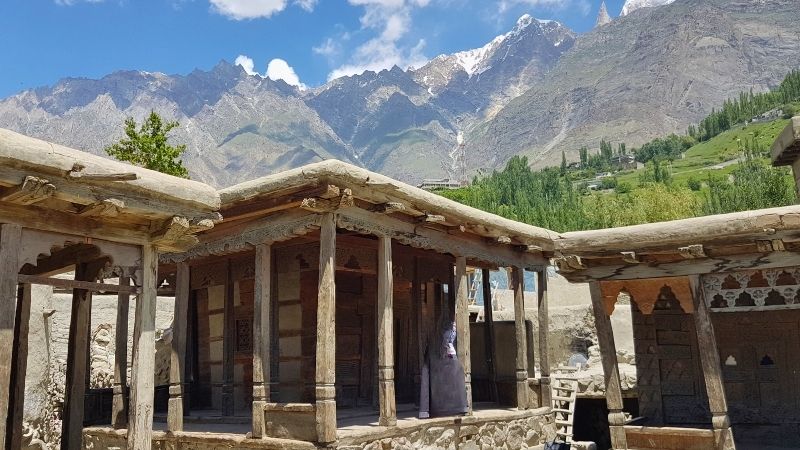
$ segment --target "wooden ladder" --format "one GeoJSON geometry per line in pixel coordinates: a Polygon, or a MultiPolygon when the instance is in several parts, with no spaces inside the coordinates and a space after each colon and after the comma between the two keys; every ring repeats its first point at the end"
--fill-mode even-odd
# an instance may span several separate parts
{"type": "Polygon", "coordinates": [[[556,441],[571,444],[573,440],[573,431],[575,404],[578,386],[578,382],[577,378],[569,374],[554,374],[552,381],[552,410],[556,427],[556,441]]]}

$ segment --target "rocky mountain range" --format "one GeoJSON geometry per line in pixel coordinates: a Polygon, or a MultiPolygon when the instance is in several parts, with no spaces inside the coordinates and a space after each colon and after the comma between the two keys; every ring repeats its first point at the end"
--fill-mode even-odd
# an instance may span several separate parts
{"type": "Polygon", "coordinates": [[[800,9],[795,0],[681,0],[655,8],[665,0],[630,0],[626,15],[581,36],[559,23],[522,16],[513,29],[478,49],[435,57],[420,68],[397,68],[336,79],[316,89],[300,90],[285,83],[247,74],[242,68],[223,61],[210,70],[181,75],[127,71],[116,72],[98,80],[67,78],[54,85],[22,92],[0,101],[0,126],[96,153],[121,136],[125,117],[141,118],[152,109],[182,122],[173,139],[188,145],[184,159],[192,177],[220,187],[321,159],[337,158],[408,181],[445,176],[450,153],[459,134],[465,136],[468,168],[498,168],[514,154],[525,154],[538,166],[560,161],[562,149],[574,160],[581,145],[597,147],[601,138],[637,145],[662,134],[682,130],[743,89],[761,91],[778,84],[788,71],[800,65],[800,9]]]}

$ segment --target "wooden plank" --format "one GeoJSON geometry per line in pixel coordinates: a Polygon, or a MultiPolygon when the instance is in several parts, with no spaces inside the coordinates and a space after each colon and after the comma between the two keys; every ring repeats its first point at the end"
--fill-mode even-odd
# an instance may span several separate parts
{"type": "Polygon", "coordinates": [[[14,332],[18,291],[17,286],[17,276],[19,269],[19,260],[21,236],[21,226],[9,224],[1,224],[0,229],[0,448],[7,448],[7,418],[12,412],[9,408],[12,367],[11,363],[14,345],[14,332]]]}
{"type": "Polygon", "coordinates": [[[606,314],[603,302],[601,287],[599,282],[591,282],[590,289],[593,311],[600,349],[606,388],[606,400],[609,411],[609,423],[612,445],[613,449],[628,449],[624,428],[625,419],[623,411],[623,400],[614,339],[610,317],[606,314]]]}
{"type": "Polygon", "coordinates": [[[190,291],[190,270],[187,262],[181,262],[177,264],[172,344],[170,364],[170,380],[167,425],[168,431],[173,432],[183,431],[184,403],[183,397],[185,384],[185,370],[188,322],[188,315],[190,291]]]}
{"type": "Polygon", "coordinates": [[[142,292],[137,299],[133,342],[134,348],[134,356],[132,370],[130,411],[131,415],[128,433],[127,446],[128,450],[150,450],[152,443],[152,434],[154,386],[155,340],[155,327],[157,272],[158,259],[155,247],[151,245],[142,246],[142,292]]]}
{"type": "Polygon", "coordinates": [[[457,342],[457,355],[463,366],[464,373],[468,414],[472,414],[471,360],[470,343],[469,302],[469,277],[466,270],[466,257],[460,256],[456,256],[455,279],[456,286],[455,299],[455,315],[457,342]]]}
{"type": "Polygon", "coordinates": [[[715,436],[715,450],[735,450],[735,444],[729,418],[719,353],[713,325],[704,296],[704,290],[699,276],[690,276],[689,280],[693,295],[695,311],[694,316],[700,360],[703,372],[715,436]]]}
{"type": "Polygon", "coordinates": [[[8,426],[10,449],[17,449],[22,448],[24,407],[25,395],[25,382],[27,369],[29,324],[31,309],[31,284],[24,284],[19,286],[15,326],[15,338],[12,364],[13,368],[11,383],[12,388],[9,408],[11,419],[8,426]]]}
{"type": "Polygon", "coordinates": [[[524,273],[522,267],[514,266],[511,271],[511,284],[514,295],[514,307],[516,350],[515,366],[516,368],[516,397],[518,409],[529,409],[527,378],[528,380],[527,353],[527,345],[524,302],[524,273]]]}
{"type": "Polygon", "coordinates": [[[235,281],[232,276],[231,260],[227,260],[226,265],[226,275],[223,316],[224,320],[223,341],[222,384],[222,416],[233,416],[235,408],[234,401],[235,349],[235,328],[234,285],[235,281]]]}
{"type": "Polygon", "coordinates": [[[317,334],[315,380],[316,414],[315,418],[317,433],[317,439],[319,443],[331,443],[336,441],[336,427],[335,374],[336,348],[335,315],[335,263],[336,241],[336,220],[333,213],[325,213],[321,217],[319,272],[317,316],[317,334]]]}
{"type": "Polygon", "coordinates": [[[538,344],[540,372],[540,383],[542,402],[542,406],[549,406],[551,402],[552,391],[551,390],[550,369],[548,345],[549,326],[548,283],[548,279],[547,268],[538,272],[538,284],[537,288],[538,300],[538,344]]]}
{"type": "MultiPolygon", "coordinates": [[[[88,357],[89,349],[89,337],[91,318],[91,305],[92,301],[91,292],[83,289],[75,288],[73,292],[69,334],[65,392],[63,412],[61,446],[62,450],[78,449],[82,447],[82,436],[84,413],[84,399],[85,395],[87,370],[89,365],[88,357]]],[[[91,273],[92,269],[86,263],[78,265],[75,276],[78,281],[90,280],[94,278],[91,273]]]]}
{"type": "MultiPolygon", "coordinates": [[[[114,370],[113,398],[112,403],[112,427],[116,429],[122,429],[127,428],[128,417],[127,412],[128,403],[127,394],[127,355],[128,333],[129,325],[128,321],[130,301],[130,295],[127,293],[118,293],[116,325],[115,328],[115,347],[114,370]]],[[[119,276],[119,286],[130,286],[130,277],[126,276],[119,276]]]]}
{"type": "Polygon", "coordinates": [[[113,293],[137,294],[141,291],[140,288],[133,286],[125,286],[110,284],[98,283],[90,281],[61,279],[30,275],[18,275],[18,283],[25,283],[54,286],[55,288],[68,289],[78,289],[92,292],[113,293]]]}
{"type": "Polygon", "coordinates": [[[394,350],[393,281],[392,242],[390,237],[380,236],[378,242],[378,348],[379,413],[379,424],[383,426],[393,426],[397,424],[394,378],[394,350]]]}
{"type": "Polygon", "coordinates": [[[254,304],[253,337],[253,373],[252,436],[257,439],[265,437],[267,432],[264,408],[271,400],[270,396],[271,376],[271,340],[272,270],[272,244],[260,244],[256,246],[255,261],[255,281],[254,304]]]}
{"type": "Polygon", "coordinates": [[[493,312],[490,273],[490,269],[482,269],[482,290],[484,303],[485,341],[489,381],[490,385],[490,399],[494,402],[498,402],[499,398],[496,380],[496,359],[493,312]]]}

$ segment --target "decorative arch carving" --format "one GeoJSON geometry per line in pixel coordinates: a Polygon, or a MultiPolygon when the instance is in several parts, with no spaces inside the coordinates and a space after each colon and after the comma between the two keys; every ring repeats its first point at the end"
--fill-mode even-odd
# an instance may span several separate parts
{"type": "Polygon", "coordinates": [[[689,313],[694,313],[693,294],[687,277],[667,277],[665,278],[657,278],[630,280],[617,280],[600,282],[601,291],[606,314],[611,315],[621,292],[627,292],[643,314],[650,315],[653,311],[663,288],[667,287],[678,301],[683,311],[689,313]]]}

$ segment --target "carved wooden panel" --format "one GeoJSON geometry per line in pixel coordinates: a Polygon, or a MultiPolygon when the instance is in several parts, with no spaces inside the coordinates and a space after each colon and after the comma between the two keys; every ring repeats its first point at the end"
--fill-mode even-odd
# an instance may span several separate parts
{"type": "Polygon", "coordinates": [[[737,311],[787,309],[800,309],[800,267],[791,267],[778,269],[766,269],[703,275],[702,280],[706,301],[711,310],[724,312],[737,311]]]}
{"type": "Polygon", "coordinates": [[[651,314],[656,306],[656,303],[666,295],[670,295],[679,302],[680,306],[685,313],[693,313],[693,297],[687,277],[668,277],[662,278],[604,281],[600,283],[605,310],[608,315],[612,314],[619,294],[624,291],[630,295],[632,301],[638,305],[640,311],[647,315],[651,314]]]}

